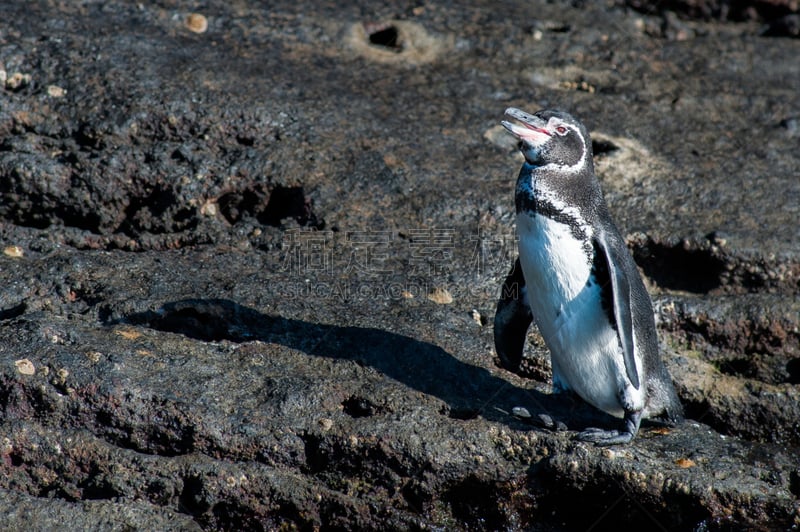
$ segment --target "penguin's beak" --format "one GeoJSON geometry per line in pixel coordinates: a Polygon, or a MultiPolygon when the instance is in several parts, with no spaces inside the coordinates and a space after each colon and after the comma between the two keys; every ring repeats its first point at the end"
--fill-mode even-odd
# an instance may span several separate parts
{"type": "Polygon", "coordinates": [[[551,136],[546,127],[547,123],[543,119],[515,108],[507,108],[504,115],[521,123],[521,126],[505,120],[500,122],[510,133],[522,141],[533,146],[539,146],[548,140],[551,136]]]}

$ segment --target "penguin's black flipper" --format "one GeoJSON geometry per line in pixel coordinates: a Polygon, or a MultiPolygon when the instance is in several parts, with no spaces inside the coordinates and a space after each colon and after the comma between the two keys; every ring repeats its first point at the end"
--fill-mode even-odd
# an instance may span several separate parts
{"type": "Polygon", "coordinates": [[[494,322],[494,336],[496,351],[504,367],[511,371],[517,371],[520,366],[527,332],[532,320],[531,312],[526,300],[525,281],[519,260],[517,258],[502,287],[501,297],[498,302],[494,322]]]}
{"type": "Polygon", "coordinates": [[[627,376],[634,388],[639,389],[640,381],[634,358],[634,337],[631,307],[631,292],[628,277],[629,273],[621,268],[631,260],[629,255],[625,256],[628,252],[623,241],[618,237],[612,241],[609,236],[613,239],[615,235],[609,235],[606,231],[602,231],[595,237],[595,249],[597,260],[604,261],[606,265],[603,265],[608,273],[612,290],[612,308],[622,349],[627,376]]]}

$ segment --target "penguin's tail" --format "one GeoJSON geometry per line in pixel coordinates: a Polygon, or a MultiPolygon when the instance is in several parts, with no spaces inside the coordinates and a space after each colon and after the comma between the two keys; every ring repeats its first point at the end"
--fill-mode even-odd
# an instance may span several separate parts
{"type": "Polygon", "coordinates": [[[683,408],[672,382],[667,374],[666,379],[659,379],[649,383],[651,387],[649,391],[649,400],[646,409],[652,416],[673,426],[685,420],[683,408]]]}

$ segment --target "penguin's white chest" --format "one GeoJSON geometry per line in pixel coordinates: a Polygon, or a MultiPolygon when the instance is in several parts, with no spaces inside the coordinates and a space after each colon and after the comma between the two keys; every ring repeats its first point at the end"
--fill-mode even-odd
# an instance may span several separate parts
{"type": "MultiPolygon", "coordinates": [[[[520,213],[517,218],[519,241],[519,256],[526,284],[527,299],[536,323],[542,336],[551,352],[554,390],[571,389],[595,407],[615,415],[623,415],[619,392],[626,387],[624,362],[618,337],[602,304],[602,288],[592,279],[592,266],[584,241],[574,235],[571,226],[543,216],[520,213]]],[[[591,238],[591,228],[586,227],[587,238],[591,238]]]]}
{"type": "Polygon", "coordinates": [[[569,225],[554,221],[542,215],[529,215],[524,213],[517,216],[517,225],[519,237],[520,258],[529,294],[532,290],[545,315],[555,315],[570,303],[578,303],[575,299],[584,288],[591,274],[591,265],[583,241],[575,237],[569,225]]]}

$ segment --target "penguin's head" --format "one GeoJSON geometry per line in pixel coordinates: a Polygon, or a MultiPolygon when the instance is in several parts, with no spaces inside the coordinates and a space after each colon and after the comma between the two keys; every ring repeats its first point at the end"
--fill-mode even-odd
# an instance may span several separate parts
{"type": "Polygon", "coordinates": [[[515,108],[508,108],[505,112],[506,116],[517,121],[520,125],[505,120],[501,122],[508,131],[520,140],[520,150],[529,164],[539,167],[551,165],[559,169],[574,172],[581,171],[588,165],[592,165],[592,152],[590,136],[583,124],[566,112],[554,110],[540,110],[532,115],[515,108]]]}

